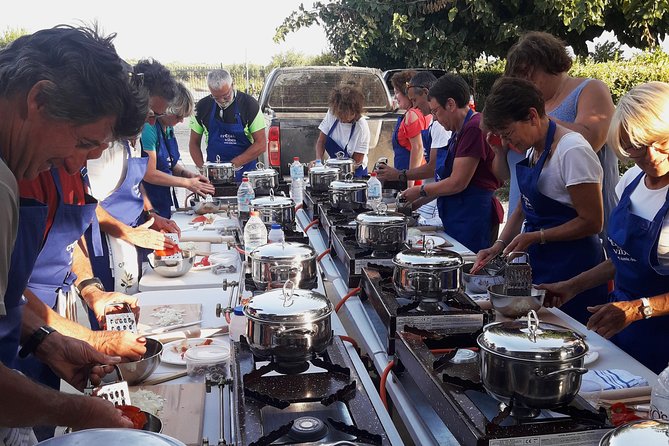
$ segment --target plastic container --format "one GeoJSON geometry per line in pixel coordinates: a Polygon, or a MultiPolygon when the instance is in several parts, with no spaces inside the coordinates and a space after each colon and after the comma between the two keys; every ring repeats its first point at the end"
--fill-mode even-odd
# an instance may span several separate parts
{"type": "Polygon", "coordinates": [[[299,160],[299,157],[294,157],[293,162],[290,167],[290,176],[292,181],[293,181],[298,178],[304,180],[304,168],[302,164],[299,160]]]}
{"type": "Polygon", "coordinates": [[[257,211],[251,211],[249,219],[244,228],[244,232],[243,236],[244,240],[244,249],[248,252],[259,246],[266,244],[268,235],[267,229],[262,220],[261,220],[257,211]]]}
{"type": "Polygon", "coordinates": [[[272,223],[268,236],[268,243],[281,243],[285,242],[285,235],[282,228],[280,224],[276,223],[272,223]]]}
{"type": "Polygon", "coordinates": [[[235,307],[233,312],[231,315],[231,321],[229,327],[229,336],[232,341],[239,342],[241,336],[246,334],[247,319],[243,311],[243,306],[239,306],[235,307]]]}
{"type": "Polygon", "coordinates": [[[250,204],[251,200],[255,198],[255,193],[252,186],[249,182],[248,178],[243,178],[237,192],[237,199],[238,209],[240,213],[248,213],[250,210],[250,204]]]}
{"type": "Polygon", "coordinates": [[[205,376],[213,380],[219,380],[227,377],[229,364],[230,352],[229,348],[221,345],[206,345],[193,347],[187,350],[184,356],[186,362],[187,372],[188,376],[197,378],[205,376]]]}
{"type": "Polygon", "coordinates": [[[378,204],[382,201],[382,186],[380,181],[378,180],[376,172],[371,172],[370,177],[368,181],[368,189],[367,193],[368,197],[368,202],[373,210],[375,210],[378,208],[378,204]]]}
{"type": "Polygon", "coordinates": [[[650,405],[649,418],[664,421],[669,421],[669,367],[666,367],[660,374],[655,384],[652,389],[650,405]]]}
{"type": "Polygon", "coordinates": [[[290,189],[290,197],[292,198],[296,205],[303,203],[303,192],[304,182],[302,178],[295,178],[297,179],[292,179],[290,189]]]}

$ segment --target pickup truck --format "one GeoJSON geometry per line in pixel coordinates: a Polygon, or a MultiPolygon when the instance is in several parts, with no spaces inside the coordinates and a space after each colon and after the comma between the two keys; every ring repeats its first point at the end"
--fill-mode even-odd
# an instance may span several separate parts
{"type": "Polygon", "coordinates": [[[369,169],[381,157],[386,157],[392,160],[392,134],[399,115],[394,108],[391,95],[380,70],[371,68],[326,66],[307,66],[305,67],[286,67],[276,68],[267,76],[259,98],[260,107],[265,117],[268,144],[267,150],[261,157],[261,161],[275,169],[284,177],[289,175],[289,166],[295,156],[299,157],[301,162],[305,163],[315,159],[315,146],[319,133],[318,127],[328,110],[328,100],[331,89],[343,82],[353,81],[360,87],[365,96],[365,115],[368,120],[371,136],[370,140],[369,169]]]}

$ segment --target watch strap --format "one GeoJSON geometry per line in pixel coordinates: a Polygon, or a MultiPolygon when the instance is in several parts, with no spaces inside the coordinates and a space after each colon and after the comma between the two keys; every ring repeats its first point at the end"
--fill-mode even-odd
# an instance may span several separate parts
{"type": "Polygon", "coordinates": [[[77,289],[81,295],[83,289],[90,285],[96,286],[96,287],[102,291],[106,291],[104,286],[101,280],[97,277],[91,277],[93,278],[86,279],[81,281],[77,286],[77,289]]]}
{"type": "Polygon", "coordinates": [[[642,305],[640,310],[644,319],[649,319],[651,316],[653,312],[649,299],[645,297],[640,298],[642,305]]]}
{"type": "Polygon", "coordinates": [[[427,193],[425,189],[425,184],[423,184],[420,186],[420,190],[419,195],[422,197],[427,197],[427,193]]]}
{"type": "Polygon", "coordinates": [[[20,358],[25,358],[31,354],[33,354],[41,343],[42,343],[47,336],[56,331],[55,329],[47,325],[45,325],[40,327],[31,335],[23,346],[20,350],[18,354],[20,358]]]}

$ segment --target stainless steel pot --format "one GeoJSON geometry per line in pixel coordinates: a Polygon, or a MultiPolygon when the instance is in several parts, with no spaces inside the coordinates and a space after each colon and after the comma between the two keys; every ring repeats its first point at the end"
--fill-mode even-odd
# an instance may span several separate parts
{"type": "Polygon", "coordinates": [[[600,441],[599,446],[630,446],[634,445],[653,446],[666,446],[669,442],[669,422],[658,420],[635,420],[617,427],[603,436],[600,441]]]}
{"type": "Polygon", "coordinates": [[[258,288],[262,289],[282,287],[289,280],[295,283],[298,288],[311,288],[317,283],[317,253],[310,245],[292,242],[273,243],[260,246],[254,249],[249,255],[251,262],[251,274],[254,282],[258,288]]]}
{"type": "Polygon", "coordinates": [[[423,248],[413,248],[401,251],[393,259],[394,268],[393,275],[393,284],[396,292],[401,297],[429,302],[440,302],[445,293],[462,290],[462,267],[464,262],[460,254],[447,250],[434,250],[434,242],[429,238],[423,248]]]}
{"type": "Polygon", "coordinates": [[[344,181],[340,180],[331,182],[328,190],[330,201],[332,208],[340,210],[359,210],[365,208],[367,201],[367,182],[360,180],[351,180],[350,174],[344,181]]]}
{"type": "Polygon", "coordinates": [[[279,183],[277,171],[271,168],[265,168],[265,165],[261,162],[256,163],[256,170],[244,172],[243,176],[248,178],[257,195],[268,195],[270,190],[277,188],[279,183]]]}
{"type": "Polygon", "coordinates": [[[244,312],[248,319],[246,334],[251,351],[260,358],[271,360],[280,364],[293,364],[307,361],[325,350],[331,343],[333,334],[331,324],[332,303],[324,296],[314,291],[295,289],[290,281],[280,289],[253,296],[244,308],[244,312]]]}
{"type": "Polygon", "coordinates": [[[355,163],[353,159],[346,156],[344,152],[341,151],[336,153],[336,158],[328,158],[325,162],[325,166],[337,168],[340,170],[340,175],[342,178],[349,174],[353,177],[355,170],[355,163]]]}
{"type": "Polygon", "coordinates": [[[232,163],[226,162],[220,162],[205,162],[203,165],[203,173],[213,185],[230,184],[235,184],[235,167],[232,163]]]}
{"type": "Polygon", "coordinates": [[[477,339],[481,357],[481,380],[488,393],[499,401],[508,404],[513,396],[515,407],[529,409],[527,416],[533,416],[541,409],[555,408],[569,403],[577,395],[581,382],[581,375],[588,371],[583,366],[588,347],[582,336],[567,328],[557,325],[540,322],[535,311],[530,311],[526,320],[519,320],[508,322],[498,322],[487,325],[477,339]]]}
{"type": "Polygon", "coordinates": [[[310,168],[308,175],[309,177],[309,183],[312,190],[316,192],[327,192],[330,184],[332,182],[340,179],[340,171],[337,167],[320,166],[310,168]]]}
{"type": "Polygon", "coordinates": [[[265,225],[269,226],[273,223],[277,223],[281,225],[283,229],[288,229],[292,228],[295,220],[295,202],[290,198],[283,196],[275,196],[273,190],[270,190],[269,196],[256,198],[251,201],[251,210],[258,211],[261,219],[265,225]]]}
{"type": "Polygon", "coordinates": [[[376,211],[358,214],[356,218],[356,239],[360,248],[373,249],[379,251],[384,251],[395,252],[401,249],[407,235],[407,227],[408,221],[407,217],[402,214],[391,212],[387,212],[387,205],[384,203],[380,203],[376,211]]]}

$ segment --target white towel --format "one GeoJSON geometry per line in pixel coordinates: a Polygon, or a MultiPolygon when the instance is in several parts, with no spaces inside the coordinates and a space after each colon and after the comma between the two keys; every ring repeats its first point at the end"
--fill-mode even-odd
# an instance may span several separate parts
{"type": "Polygon", "coordinates": [[[648,386],[648,382],[645,378],[633,374],[627,371],[619,369],[607,369],[605,370],[590,370],[585,374],[583,375],[583,379],[588,379],[600,383],[602,387],[602,390],[622,389],[640,386],[648,386]]]}

